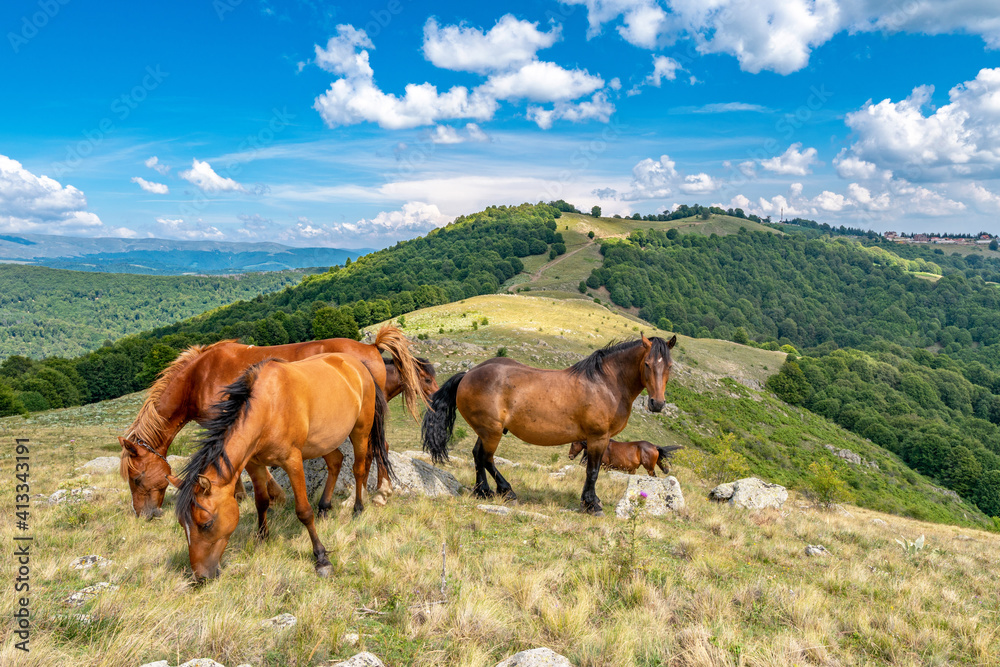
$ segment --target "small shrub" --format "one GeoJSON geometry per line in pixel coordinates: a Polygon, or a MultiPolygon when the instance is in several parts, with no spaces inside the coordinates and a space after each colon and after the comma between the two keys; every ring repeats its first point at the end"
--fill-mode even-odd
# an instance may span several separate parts
{"type": "Polygon", "coordinates": [[[450,440],[450,444],[454,444],[459,442],[467,437],[468,433],[467,429],[461,426],[459,426],[454,429],[450,440]]]}
{"type": "Polygon", "coordinates": [[[473,331],[477,331],[479,327],[479,322],[474,320],[472,324],[472,329],[473,331]]]}
{"type": "Polygon", "coordinates": [[[822,462],[814,462],[809,465],[810,474],[806,479],[807,489],[810,496],[820,505],[828,508],[836,504],[850,499],[851,495],[847,485],[841,478],[831,463],[824,461],[822,462]]]}
{"type": "Polygon", "coordinates": [[[900,544],[905,555],[914,556],[925,547],[925,538],[923,534],[914,542],[904,539],[895,539],[896,543],[900,544]]]}
{"type": "Polygon", "coordinates": [[[503,346],[499,348],[498,347],[496,354],[497,357],[506,357],[508,356],[508,352],[507,347],[503,346]]]}
{"type": "Polygon", "coordinates": [[[481,325],[486,326],[489,324],[489,321],[487,317],[483,317],[481,321],[481,325]]]}
{"type": "Polygon", "coordinates": [[[405,327],[406,322],[405,317],[404,315],[400,315],[398,319],[398,327],[401,328],[405,327]]]}
{"type": "Polygon", "coordinates": [[[747,459],[741,454],[732,448],[736,441],[736,435],[732,433],[725,433],[712,444],[713,452],[705,452],[694,449],[685,449],[678,452],[674,455],[674,462],[690,469],[701,478],[711,483],[718,484],[750,476],[750,468],[747,459]]]}

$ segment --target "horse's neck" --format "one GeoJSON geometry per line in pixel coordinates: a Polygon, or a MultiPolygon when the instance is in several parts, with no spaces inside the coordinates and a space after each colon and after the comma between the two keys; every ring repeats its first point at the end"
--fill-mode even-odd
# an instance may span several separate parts
{"type": "Polygon", "coordinates": [[[611,359],[605,361],[606,374],[611,382],[617,385],[623,400],[627,400],[630,405],[642,391],[643,387],[640,370],[640,364],[645,352],[643,346],[639,345],[633,348],[620,352],[611,359]]]}
{"type": "Polygon", "coordinates": [[[160,438],[156,448],[164,455],[177,434],[192,417],[191,410],[191,400],[196,394],[192,386],[193,375],[192,371],[193,363],[175,373],[159,397],[154,407],[157,413],[165,420],[166,426],[160,431],[160,438]]]}

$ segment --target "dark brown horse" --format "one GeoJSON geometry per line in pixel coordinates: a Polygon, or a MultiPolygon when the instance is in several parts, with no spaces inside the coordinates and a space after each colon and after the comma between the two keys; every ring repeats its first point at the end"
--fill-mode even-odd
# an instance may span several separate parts
{"type": "Polygon", "coordinates": [[[473,451],[476,468],[476,485],[474,491],[480,498],[493,496],[486,472],[494,477],[498,493],[512,499],[516,498],[509,484],[495,468],[493,457],[502,436],[508,431],[527,443],[543,446],[557,446],[580,440],[587,441],[588,462],[587,477],[581,499],[584,511],[602,515],[601,503],[594,490],[601,461],[610,438],[623,430],[630,416],[633,402],[644,389],[648,392],[648,407],[656,413],[664,406],[664,391],[672,363],[670,350],[676,344],[676,336],[668,341],[643,336],[639,339],[610,345],[565,370],[547,370],[532,368],[508,358],[493,358],[449,379],[431,398],[431,409],[425,414],[422,427],[423,445],[436,463],[447,460],[449,443],[457,409],[479,437],[473,451]]]}
{"type": "MultiPolygon", "coordinates": [[[[675,446],[659,447],[647,441],[631,441],[625,442],[610,440],[601,462],[601,468],[620,470],[632,475],[642,465],[648,472],[649,476],[656,477],[655,467],[659,467],[664,474],[669,474],[670,468],[668,460],[673,451],[680,450],[683,446],[675,446]]],[[[576,441],[571,444],[568,457],[572,460],[586,449],[586,441],[576,441]]],[[[589,460],[585,452],[580,464],[584,464],[589,460]]]]}
{"type": "MultiPolygon", "coordinates": [[[[307,358],[316,354],[335,352],[351,354],[366,365],[381,390],[387,390],[387,368],[381,353],[385,350],[392,355],[395,374],[399,381],[395,391],[403,393],[408,409],[416,419],[417,400],[427,400],[420,389],[428,384],[418,379],[428,365],[417,362],[409,352],[409,342],[398,328],[386,325],[380,329],[371,345],[340,338],[264,347],[240,344],[229,340],[206,346],[195,346],[185,351],[166,368],[153,385],[134,422],[119,439],[122,449],[120,473],[129,483],[133,508],[137,516],[159,516],[171,472],[166,456],[173,439],[185,424],[193,420],[203,425],[212,416],[209,408],[219,400],[221,389],[235,380],[249,366],[268,357],[293,361],[307,358]]],[[[268,474],[267,489],[276,502],[282,502],[283,492],[268,474]]],[[[384,489],[385,474],[379,465],[379,487],[384,489]]],[[[321,505],[321,511],[328,509],[329,497],[324,490],[325,507],[321,505]]],[[[329,492],[334,486],[328,481],[329,492]]]]}
{"type": "Polygon", "coordinates": [[[318,457],[333,458],[336,470],[330,471],[335,479],[343,459],[338,447],[348,436],[354,447],[355,515],[363,511],[363,496],[370,465],[369,451],[391,473],[384,433],[385,397],[366,366],[351,354],[326,354],[295,362],[268,360],[251,366],[234,383],[225,388],[225,399],[214,406],[201,447],[192,457],[181,480],[171,475],[170,482],[179,486],[176,514],[186,533],[191,565],[198,581],[219,575],[219,562],[239,519],[239,505],[233,493],[245,468],[254,482],[259,537],[264,538],[268,535],[267,511],[271,498],[266,491],[268,466],[280,466],[288,475],[295,499],[296,514],[310,534],[318,575],[329,576],[331,565],[318,537],[306,488],[303,460],[318,457]]]}

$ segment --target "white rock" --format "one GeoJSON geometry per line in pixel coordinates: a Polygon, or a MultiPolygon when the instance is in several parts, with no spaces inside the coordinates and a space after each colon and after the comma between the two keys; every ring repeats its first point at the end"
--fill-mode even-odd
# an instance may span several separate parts
{"type": "Polygon", "coordinates": [[[733,506],[747,509],[780,508],[788,498],[787,490],[782,486],[765,482],[755,477],[751,477],[720,485],[714,488],[709,494],[710,499],[722,502],[728,500],[729,504],[733,506]]]}
{"type": "Polygon", "coordinates": [[[805,554],[810,557],[815,556],[829,556],[830,552],[822,545],[808,545],[805,549],[805,554]]]}
{"type": "Polygon", "coordinates": [[[168,662],[165,660],[160,660],[155,662],[147,663],[140,667],[170,667],[168,662]]]}
{"type": "Polygon", "coordinates": [[[331,664],[330,667],[385,667],[384,663],[376,656],[369,652],[363,652],[353,656],[347,660],[331,664]]]}
{"type": "Polygon", "coordinates": [[[499,663],[494,667],[573,667],[567,658],[545,647],[518,652],[499,663]]]}
{"type": "Polygon", "coordinates": [[[112,564],[112,561],[99,555],[90,555],[76,558],[70,565],[71,569],[79,570],[88,569],[93,567],[104,568],[112,564]]]}
{"type": "Polygon", "coordinates": [[[296,625],[297,621],[296,617],[289,613],[283,613],[260,622],[262,627],[273,629],[282,629],[291,627],[296,625]]]}
{"type": "Polygon", "coordinates": [[[643,492],[647,495],[641,513],[643,515],[660,516],[683,509],[685,502],[679,482],[673,475],[665,478],[644,476],[629,476],[628,485],[622,497],[616,506],[616,516],[620,518],[630,518],[636,510],[643,492]]]}
{"type": "Polygon", "coordinates": [[[120,470],[121,460],[120,456],[106,456],[96,458],[86,463],[81,466],[83,470],[92,473],[116,473],[120,470]]]}
{"type": "Polygon", "coordinates": [[[188,661],[178,666],[179,667],[226,667],[210,658],[197,658],[188,661]]]}
{"type": "Polygon", "coordinates": [[[530,518],[542,520],[547,520],[552,517],[539,513],[517,509],[504,506],[485,504],[479,504],[476,509],[484,512],[504,516],[511,516],[509,515],[524,516],[530,518]]]}
{"type": "Polygon", "coordinates": [[[342,639],[342,643],[352,646],[356,646],[360,641],[360,637],[359,633],[353,632],[348,632],[343,635],[342,639]]]}
{"type": "Polygon", "coordinates": [[[81,606],[104,591],[113,591],[118,589],[118,586],[105,582],[100,582],[72,594],[63,600],[64,603],[73,606],[81,606]]]}
{"type": "MultiPolygon", "coordinates": [[[[463,487],[453,475],[422,460],[390,451],[388,455],[398,480],[393,484],[394,492],[406,494],[410,493],[432,497],[447,495],[458,495],[463,487]]],[[[307,491],[312,500],[323,490],[328,475],[325,460],[318,458],[305,461],[305,472],[307,491]]],[[[341,495],[353,495],[355,483],[352,467],[354,462],[352,445],[348,442],[341,446],[344,458],[334,493],[341,495]]],[[[291,490],[285,471],[274,467],[271,471],[274,478],[291,499],[291,490]]],[[[377,490],[377,468],[374,464],[370,471],[366,486],[369,493],[374,494],[377,490]]],[[[248,486],[248,493],[252,493],[252,487],[248,486]]]]}
{"type": "Polygon", "coordinates": [[[518,462],[514,462],[504,458],[500,457],[494,456],[493,460],[495,465],[507,467],[512,468],[520,467],[521,464],[518,462]]]}
{"type": "Polygon", "coordinates": [[[871,520],[871,523],[877,525],[884,526],[888,525],[887,522],[879,518],[875,518],[871,520]]]}
{"type": "Polygon", "coordinates": [[[91,501],[96,490],[90,487],[67,490],[68,489],[59,489],[48,498],[48,504],[53,505],[64,503],[74,503],[91,501]]]}

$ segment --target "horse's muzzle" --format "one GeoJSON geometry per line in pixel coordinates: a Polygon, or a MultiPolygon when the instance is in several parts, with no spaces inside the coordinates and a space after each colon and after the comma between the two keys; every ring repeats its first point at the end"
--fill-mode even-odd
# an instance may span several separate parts
{"type": "Polygon", "coordinates": [[[666,402],[661,400],[659,401],[652,399],[654,398],[649,398],[647,402],[647,407],[651,412],[658,413],[662,411],[666,402]]]}

